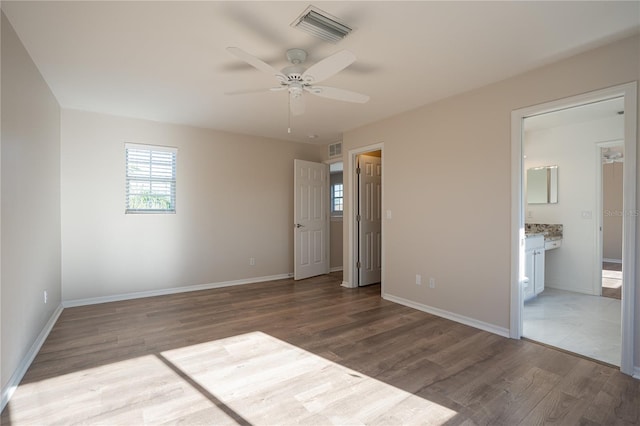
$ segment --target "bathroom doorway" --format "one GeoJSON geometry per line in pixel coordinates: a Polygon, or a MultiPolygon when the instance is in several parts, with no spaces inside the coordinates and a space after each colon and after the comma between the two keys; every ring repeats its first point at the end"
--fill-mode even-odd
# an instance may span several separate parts
{"type": "MultiPolygon", "coordinates": [[[[632,279],[635,272],[635,246],[634,217],[623,212],[635,212],[636,164],[636,129],[634,120],[625,120],[625,116],[636,117],[636,82],[519,110],[512,112],[512,162],[513,166],[512,241],[512,264],[511,337],[517,338],[524,337],[619,366],[624,373],[633,374],[635,295],[635,283],[632,279]],[[632,156],[624,165],[622,222],[624,239],[621,300],[601,297],[601,281],[602,261],[602,253],[594,248],[598,240],[600,215],[596,194],[596,172],[601,160],[595,149],[597,142],[623,139],[626,158],[632,156]],[[550,225],[563,225],[562,244],[544,253],[544,289],[535,297],[528,296],[527,305],[533,309],[526,313],[525,298],[525,287],[527,283],[525,260],[525,224],[550,225]],[[612,358],[603,355],[602,347],[616,345],[611,343],[582,342],[582,347],[564,347],[579,332],[584,336],[603,327],[603,322],[586,323],[585,319],[601,308],[593,305],[585,310],[590,313],[578,319],[568,317],[589,303],[578,303],[569,299],[576,295],[587,298],[592,303],[620,304],[618,310],[606,310],[606,321],[620,318],[619,331],[600,333],[614,336],[620,352],[612,358]],[[557,204],[531,205],[527,202],[526,174],[527,168],[557,165],[557,204]],[[598,118],[593,117],[570,124],[557,122],[550,127],[537,129],[540,143],[527,145],[532,123],[570,116],[582,109],[600,113],[618,102],[622,107],[622,115],[614,109],[608,112],[619,116],[600,117],[598,125],[588,122],[598,118]],[[541,304],[555,296],[557,325],[544,327],[544,313],[555,310],[541,304]],[[604,122],[612,123],[617,120],[622,122],[617,135],[606,134],[604,122]],[[575,143],[589,141],[588,149],[580,150],[571,144],[572,139],[575,143]],[[558,324],[573,324],[578,328],[558,330],[558,324]],[[569,136],[569,127],[580,130],[574,137],[569,136]],[[580,176],[585,169],[591,169],[591,177],[580,176]],[[579,256],[588,245],[591,255],[579,256]],[[556,149],[544,152],[545,144],[556,149]],[[563,337],[553,336],[558,331],[565,333],[563,337]],[[542,331],[536,335],[535,325],[542,331]],[[544,164],[531,164],[534,160],[544,164]]],[[[543,248],[552,242],[544,241],[543,248]]]]}
{"type": "Polygon", "coordinates": [[[604,183],[601,140],[619,140],[624,136],[623,98],[619,97],[525,118],[524,123],[525,217],[525,273],[533,292],[525,293],[523,317],[523,337],[618,366],[620,365],[621,301],[601,297],[602,273],[602,220],[599,208],[605,195],[600,180],[604,183]],[[533,248],[533,242],[539,240],[533,248]]]}
{"type": "Polygon", "coordinates": [[[600,236],[599,244],[601,255],[601,270],[599,271],[601,296],[620,300],[622,295],[622,246],[623,228],[622,224],[623,200],[624,150],[624,144],[622,140],[598,143],[597,154],[601,165],[598,183],[600,202],[600,236]]]}

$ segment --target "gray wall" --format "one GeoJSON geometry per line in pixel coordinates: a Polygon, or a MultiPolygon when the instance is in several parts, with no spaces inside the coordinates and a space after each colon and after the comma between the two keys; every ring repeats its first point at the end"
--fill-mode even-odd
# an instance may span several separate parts
{"type": "Polygon", "coordinates": [[[1,133],[1,279],[1,381],[3,389],[18,368],[36,339],[61,302],[60,171],[60,110],[59,105],[6,18],[2,12],[1,37],[1,87],[2,128],[1,133]],[[44,303],[43,292],[48,291],[48,304],[44,303]]]}

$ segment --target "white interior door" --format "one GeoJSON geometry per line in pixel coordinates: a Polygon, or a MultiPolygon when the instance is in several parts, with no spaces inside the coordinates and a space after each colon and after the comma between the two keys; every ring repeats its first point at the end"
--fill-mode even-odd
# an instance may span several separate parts
{"type": "Polygon", "coordinates": [[[381,221],[382,161],[381,157],[366,155],[358,155],[358,162],[359,171],[358,176],[358,211],[357,216],[359,231],[359,252],[358,267],[359,285],[363,286],[381,282],[381,254],[382,244],[381,221]]]}
{"type": "Polygon", "coordinates": [[[329,170],[326,164],[310,162],[296,159],[294,163],[294,189],[294,279],[298,280],[315,276],[329,273],[329,170]]]}

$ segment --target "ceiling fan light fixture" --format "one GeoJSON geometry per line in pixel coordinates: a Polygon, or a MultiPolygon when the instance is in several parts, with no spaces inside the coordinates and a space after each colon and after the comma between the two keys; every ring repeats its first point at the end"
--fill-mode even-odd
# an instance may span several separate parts
{"type": "Polygon", "coordinates": [[[353,29],[341,22],[336,18],[317,8],[310,5],[290,26],[300,29],[328,42],[335,44],[348,35],[353,29]]]}

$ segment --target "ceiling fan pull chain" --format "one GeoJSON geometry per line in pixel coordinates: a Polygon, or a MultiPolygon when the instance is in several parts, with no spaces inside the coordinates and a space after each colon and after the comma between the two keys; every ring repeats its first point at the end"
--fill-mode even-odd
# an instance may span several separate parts
{"type": "Polygon", "coordinates": [[[288,134],[291,134],[292,130],[291,129],[291,121],[292,117],[291,108],[291,97],[289,93],[287,93],[288,97],[288,134]]]}

